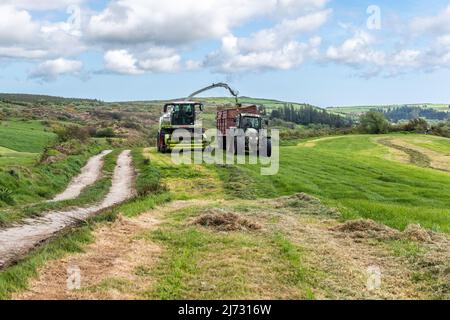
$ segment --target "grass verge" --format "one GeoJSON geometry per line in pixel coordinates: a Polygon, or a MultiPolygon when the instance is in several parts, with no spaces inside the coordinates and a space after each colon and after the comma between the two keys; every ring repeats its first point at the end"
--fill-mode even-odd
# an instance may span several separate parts
{"type": "Polygon", "coordinates": [[[2,214],[4,218],[0,218],[1,224],[4,226],[28,217],[38,216],[43,213],[51,211],[67,209],[67,208],[85,206],[102,200],[108,192],[111,186],[111,181],[117,158],[121,150],[116,150],[104,157],[104,164],[102,170],[102,177],[99,179],[92,185],[83,190],[78,198],[70,200],[55,202],[43,202],[35,204],[22,206],[4,210],[2,214]]]}
{"type": "MultiPolygon", "coordinates": [[[[13,294],[22,291],[26,289],[30,280],[38,275],[38,270],[47,263],[51,261],[73,253],[83,252],[84,248],[93,241],[92,235],[92,231],[101,224],[115,221],[119,214],[131,217],[152,209],[158,205],[171,200],[170,195],[161,188],[157,188],[162,192],[139,197],[113,208],[108,209],[97,215],[87,220],[83,225],[68,229],[62,234],[53,239],[29,255],[24,259],[15,265],[4,270],[0,271],[0,300],[10,299],[13,294]]],[[[106,176],[95,185],[85,191],[81,198],[93,200],[99,190],[105,191],[110,188],[103,188],[108,184],[106,176]]],[[[105,158],[104,170],[109,176],[109,186],[110,184],[110,174],[114,170],[115,160],[120,152],[120,150],[116,150],[105,158]]],[[[136,181],[140,181],[141,185],[154,185],[155,181],[151,175],[142,175],[138,174],[136,181]]],[[[141,158],[135,156],[140,152],[133,152],[133,160],[137,167],[143,171],[145,163],[139,162],[141,158]]]]}

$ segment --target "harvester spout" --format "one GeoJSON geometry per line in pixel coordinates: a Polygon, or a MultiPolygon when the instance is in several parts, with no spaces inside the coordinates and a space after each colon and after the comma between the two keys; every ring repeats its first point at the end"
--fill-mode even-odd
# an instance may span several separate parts
{"type": "Polygon", "coordinates": [[[211,90],[219,87],[227,89],[231,94],[231,95],[235,97],[236,103],[237,106],[238,104],[238,98],[239,92],[235,90],[232,89],[228,84],[224,83],[215,83],[217,84],[212,84],[212,85],[199,90],[191,94],[188,98],[189,99],[191,99],[196,96],[203,92],[211,90]]]}

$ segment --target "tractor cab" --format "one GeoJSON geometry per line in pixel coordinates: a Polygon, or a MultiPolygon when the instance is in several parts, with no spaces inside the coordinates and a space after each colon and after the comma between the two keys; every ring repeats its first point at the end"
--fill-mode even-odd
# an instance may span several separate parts
{"type": "Polygon", "coordinates": [[[244,130],[244,132],[249,129],[254,129],[258,131],[262,129],[262,119],[260,115],[258,114],[252,114],[242,113],[237,116],[236,123],[236,127],[244,130]]]}

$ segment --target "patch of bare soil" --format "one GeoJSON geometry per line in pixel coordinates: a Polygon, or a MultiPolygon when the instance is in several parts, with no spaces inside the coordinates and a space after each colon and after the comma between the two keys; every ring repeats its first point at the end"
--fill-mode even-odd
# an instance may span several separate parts
{"type": "Polygon", "coordinates": [[[332,137],[327,137],[316,139],[301,143],[297,146],[302,146],[310,148],[316,147],[317,143],[324,141],[338,139],[343,137],[335,136],[330,136],[332,137]]]}
{"type": "Polygon", "coordinates": [[[53,202],[69,200],[77,198],[85,188],[95,183],[98,179],[100,177],[103,164],[103,158],[107,155],[113,151],[111,150],[105,150],[99,154],[90,158],[86,165],[81,169],[81,173],[73,179],[65,191],[58,195],[54,197],[51,201],[53,202]]]}
{"type": "Polygon", "coordinates": [[[218,210],[209,210],[208,213],[202,215],[191,222],[192,225],[200,225],[205,227],[209,227],[215,229],[219,231],[252,231],[261,229],[261,225],[248,219],[231,212],[226,212],[218,210]]]}
{"type": "Polygon", "coordinates": [[[162,248],[147,239],[143,239],[142,235],[152,230],[158,226],[160,217],[166,212],[176,211],[200,202],[177,201],[131,219],[122,217],[113,223],[102,226],[94,231],[94,242],[86,247],[85,252],[69,256],[49,263],[39,271],[39,277],[31,282],[28,291],[13,296],[13,299],[37,300],[44,299],[58,300],[75,299],[86,299],[90,300],[101,299],[113,300],[118,299],[140,299],[143,291],[147,291],[153,284],[152,277],[139,277],[140,268],[148,269],[157,262],[162,253],[162,248]],[[81,288],[77,290],[69,290],[67,285],[68,277],[68,268],[74,267],[80,270],[81,280],[81,288]]]}

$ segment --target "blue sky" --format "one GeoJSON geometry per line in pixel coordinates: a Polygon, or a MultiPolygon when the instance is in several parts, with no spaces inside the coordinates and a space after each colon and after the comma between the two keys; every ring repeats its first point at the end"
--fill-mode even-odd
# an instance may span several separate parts
{"type": "MultiPolygon", "coordinates": [[[[311,103],[320,106],[408,103],[450,103],[450,0],[420,1],[368,1],[286,0],[212,0],[207,2],[191,0],[96,0],[92,1],[80,0],[4,0],[0,6],[0,12],[4,21],[0,22],[0,91],[92,98],[108,101],[167,99],[185,96],[199,88],[214,82],[225,81],[240,91],[242,95],[311,103]]],[[[212,95],[224,95],[223,91],[214,91],[212,95]]]]}

